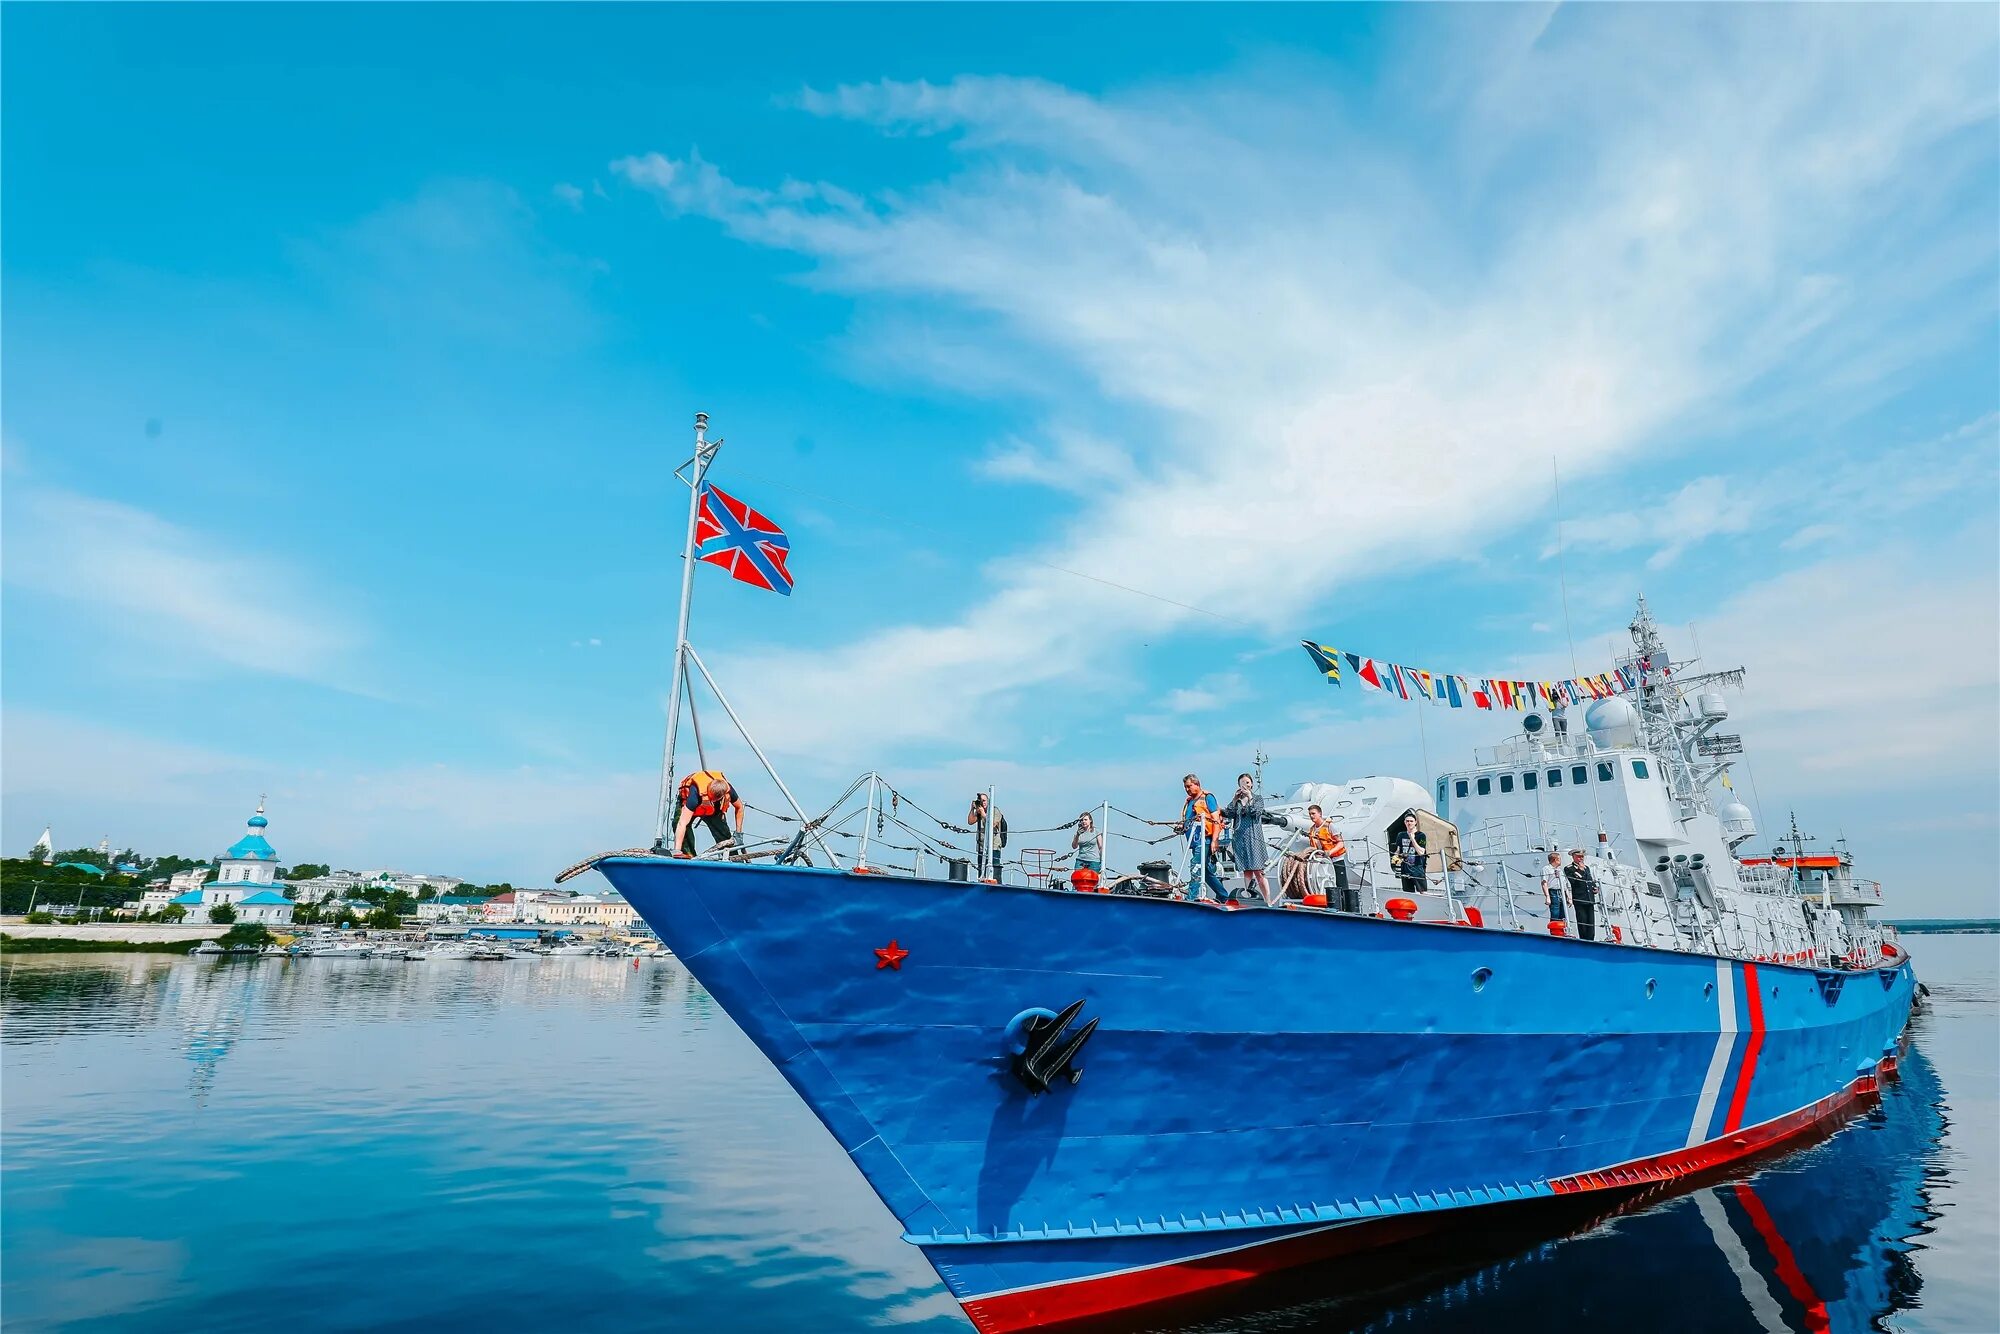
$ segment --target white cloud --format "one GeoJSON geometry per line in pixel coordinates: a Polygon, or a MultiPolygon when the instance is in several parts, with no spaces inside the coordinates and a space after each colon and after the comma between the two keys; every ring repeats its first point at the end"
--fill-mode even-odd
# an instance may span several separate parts
{"type": "Polygon", "coordinates": [[[1136,465],[1128,452],[1111,443],[1071,430],[1056,427],[1049,442],[1041,443],[1012,438],[990,451],[975,464],[977,474],[998,481],[1040,485],[1088,499],[1107,488],[1123,488],[1134,475],[1136,465]]]}
{"type": "Polygon", "coordinates": [[[572,209],[581,210],[584,193],[579,187],[566,182],[556,183],[552,190],[554,197],[572,209]]]}
{"type": "MultiPolygon", "coordinates": [[[[1618,551],[1648,545],[1656,548],[1646,563],[1648,569],[1661,569],[1671,564],[1689,548],[1717,535],[1746,532],[1757,523],[1764,507],[1760,499],[1742,494],[1726,478],[1711,476],[1695,480],[1648,509],[1589,516],[1562,525],[1563,540],[1573,548],[1618,551]]],[[[1543,555],[1552,557],[1557,550],[1552,542],[1543,555]]]]}
{"type": "Polygon", "coordinates": [[[54,488],[15,484],[10,490],[4,580],[14,589],[57,599],[88,628],[88,636],[115,652],[127,668],[179,673],[193,666],[222,666],[365,692],[362,668],[369,640],[335,594],[273,552],[272,534],[221,523],[212,530],[184,527],[132,506],[54,488]]]}
{"type": "MultiPolygon", "coordinates": [[[[1935,183],[1986,161],[1951,151],[1956,133],[1993,118],[1991,25],[1966,12],[1841,10],[1667,11],[1569,9],[1521,30],[1514,15],[1464,17],[1449,90],[1425,79],[1438,121],[1399,143],[1341,104],[1338,71],[1293,68],[1098,98],[1030,80],[963,78],[946,85],[884,83],[805,94],[804,108],[902,133],[952,136],[963,169],[925,187],[867,200],[831,183],[739,184],[697,155],[628,157],[614,169],[677,211],[711,217],[744,241],[812,256],[822,284],[892,303],[923,301],[991,327],[989,357],[1086,383],[1134,444],[1108,443],[1140,465],[1093,488],[1094,506],[1035,553],[1048,562],[1276,627],[1347,579],[1412,568],[1485,540],[1541,508],[1549,456],[1582,477],[1730,404],[1775,367],[1807,380],[1852,326],[1876,336],[1875,377],[1896,371],[1899,342],[1880,333],[1922,321],[1898,287],[1905,265],[1951,252],[1964,270],[1991,266],[1981,219],[1942,222],[1935,183]]],[[[1187,610],[1073,583],[1023,562],[950,621],[899,626],[799,657],[745,653],[728,666],[767,732],[788,750],[854,753],[1003,727],[1013,700],[1038,685],[1115,681],[1118,654],[1189,624],[1187,610]]],[[[1056,454],[1010,449],[987,461],[988,474],[1050,482],[1069,475],[1056,454]]],[[[1745,507],[1723,496],[1722,523],[1741,525],[1745,507]]]]}

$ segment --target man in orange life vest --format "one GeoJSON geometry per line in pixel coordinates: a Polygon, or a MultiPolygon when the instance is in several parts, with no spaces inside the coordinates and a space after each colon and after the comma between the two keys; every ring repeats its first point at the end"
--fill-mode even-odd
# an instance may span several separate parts
{"type": "Polygon", "coordinates": [[[1186,799],[1176,830],[1187,837],[1190,865],[1186,897],[1191,902],[1201,902],[1204,886],[1211,890],[1217,903],[1228,903],[1232,896],[1221,879],[1218,866],[1221,848],[1222,823],[1216,798],[1204,790],[1197,775],[1189,774],[1184,777],[1183,786],[1186,799]]]}
{"type": "Polygon", "coordinates": [[[693,826],[695,820],[700,819],[712,834],[715,847],[730,841],[731,832],[723,814],[725,809],[733,809],[736,835],[740,836],[743,826],[743,804],[722,771],[702,771],[685,778],[679,788],[679,813],[675,833],[675,844],[681,857],[692,857],[695,853],[693,826]]]}

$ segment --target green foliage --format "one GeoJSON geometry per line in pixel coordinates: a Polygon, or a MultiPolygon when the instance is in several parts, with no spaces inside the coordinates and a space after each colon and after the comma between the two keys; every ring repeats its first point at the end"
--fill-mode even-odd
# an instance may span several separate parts
{"type": "Polygon", "coordinates": [[[207,859],[198,859],[175,855],[169,855],[152,859],[145,864],[150,876],[155,877],[171,876],[182,871],[205,865],[207,859]]]}
{"type": "Polygon", "coordinates": [[[401,916],[387,905],[378,907],[364,919],[367,926],[374,929],[397,929],[402,925],[401,916]]]}
{"type": "Polygon", "coordinates": [[[284,872],[281,878],[292,880],[304,880],[331,874],[331,868],[327,864],[301,863],[290,868],[284,872]]]}
{"type": "Polygon", "coordinates": [[[239,923],[234,925],[216,942],[225,949],[240,945],[248,945],[262,947],[272,942],[272,933],[261,923],[239,923]]]}
{"type": "Polygon", "coordinates": [[[160,909],[156,919],[165,922],[177,923],[185,919],[188,910],[182,905],[170,903],[160,909]]]}
{"type": "Polygon", "coordinates": [[[56,863],[70,862],[85,863],[109,870],[113,864],[110,857],[92,848],[78,848],[56,853],[54,859],[56,863]]]}
{"type": "Polygon", "coordinates": [[[138,882],[130,875],[114,874],[100,877],[83,870],[44,865],[31,859],[6,859],[0,862],[0,913],[22,913],[44,902],[66,905],[74,903],[89,908],[114,908],[135,897],[138,882]]]}
{"type": "Polygon", "coordinates": [[[223,924],[235,922],[237,915],[233,905],[226,902],[218,902],[208,908],[208,918],[211,923],[223,924]]]}
{"type": "Polygon", "coordinates": [[[94,941],[41,937],[19,938],[0,933],[0,951],[7,954],[28,953],[99,953],[108,954],[147,953],[184,954],[198,942],[194,940],[131,942],[113,941],[94,941]]]}
{"type": "Polygon", "coordinates": [[[26,914],[25,919],[26,923],[41,925],[54,924],[56,920],[54,916],[47,912],[38,911],[26,914]]]}

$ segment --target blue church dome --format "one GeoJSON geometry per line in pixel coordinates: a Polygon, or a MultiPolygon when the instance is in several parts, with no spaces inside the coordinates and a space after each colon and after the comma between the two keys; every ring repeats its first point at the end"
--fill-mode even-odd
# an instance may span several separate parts
{"type": "Polygon", "coordinates": [[[250,828],[260,829],[268,826],[268,821],[266,817],[261,814],[256,814],[251,817],[248,823],[250,828]]]}

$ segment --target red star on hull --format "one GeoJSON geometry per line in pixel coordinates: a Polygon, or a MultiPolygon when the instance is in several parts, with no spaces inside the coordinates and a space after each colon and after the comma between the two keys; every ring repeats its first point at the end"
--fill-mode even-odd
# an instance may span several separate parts
{"type": "Polygon", "coordinates": [[[877,970],[892,969],[899,971],[903,960],[908,957],[909,951],[901,948],[897,940],[892,939],[888,946],[874,951],[877,961],[876,966],[877,970]]]}

